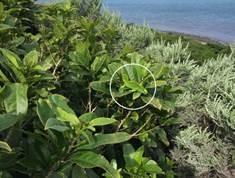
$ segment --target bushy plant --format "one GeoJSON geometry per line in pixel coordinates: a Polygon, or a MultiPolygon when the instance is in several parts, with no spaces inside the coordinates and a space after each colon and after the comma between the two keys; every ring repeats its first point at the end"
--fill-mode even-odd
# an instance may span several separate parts
{"type": "Polygon", "coordinates": [[[179,177],[209,176],[229,177],[233,177],[234,155],[234,93],[234,54],[221,56],[216,59],[212,59],[199,66],[196,62],[190,59],[190,52],[187,46],[182,45],[181,39],[179,41],[174,44],[167,43],[166,45],[164,41],[157,41],[142,51],[147,55],[154,60],[168,64],[172,68],[170,75],[174,76],[173,84],[180,84],[183,88],[183,93],[178,97],[176,102],[178,107],[177,112],[183,120],[182,124],[182,130],[176,138],[176,147],[172,153],[173,156],[179,165],[179,177]],[[193,140],[197,136],[208,140],[201,139],[193,140]],[[214,151],[210,150],[209,147],[213,147],[214,151]],[[189,170],[185,172],[185,175],[183,170],[189,170]]]}
{"type": "MultiPolygon", "coordinates": [[[[234,174],[230,172],[233,168],[234,156],[234,96],[234,59],[233,55],[228,56],[220,56],[216,59],[210,60],[201,66],[197,66],[192,69],[186,83],[184,85],[186,89],[185,93],[177,99],[178,106],[182,108],[180,116],[184,119],[186,125],[196,124],[197,129],[207,128],[208,132],[211,132],[209,138],[213,140],[218,155],[222,156],[218,162],[214,161],[217,165],[213,165],[207,166],[202,162],[207,160],[205,159],[197,160],[196,157],[194,163],[189,163],[197,170],[197,175],[210,174],[218,175],[222,177],[230,177],[234,174]],[[204,165],[203,171],[197,164],[204,165]]],[[[199,154],[203,152],[208,154],[207,158],[212,159],[217,156],[213,152],[202,149],[195,154],[199,154]]],[[[185,154],[184,144],[182,140],[178,140],[179,148],[182,152],[182,154],[185,154]]],[[[201,139],[200,144],[206,144],[201,139]]],[[[194,151],[189,148],[189,153],[194,151]]],[[[203,138],[203,133],[199,133],[203,138]]],[[[187,132],[188,128],[184,131],[187,132]]]]}
{"type": "MultiPolygon", "coordinates": [[[[125,177],[174,177],[174,164],[169,156],[169,148],[172,144],[171,139],[176,133],[179,120],[175,111],[175,100],[179,90],[170,83],[172,79],[169,74],[171,70],[167,64],[151,60],[147,55],[142,55],[136,51],[140,43],[136,44],[136,37],[132,38],[130,32],[124,33],[121,28],[116,29],[112,23],[106,23],[100,13],[100,2],[76,1],[67,1],[56,5],[42,6],[36,6],[38,11],[35,15],[37,25],[30,21],[32,26],[36,27],[36,35],[34,30],[16,32],[17,39],[25,35],[30,37],[19,45],[7,44],[0,49],[0,133],[0,176],[5,177],[30,177],[39,178],[44,177],[48,178],[57,177],[85,177],[89,178],[102,177],[112,178],[125,177]],[[121,66],[130,63],[141,64],[149,69],[154,75],[155,83],[148,72],[142,68],[130,67],[118,74],[112,84],[115,98],[120,102],[130,107],[134,107],[146,104],[153,94],[155,86],[157,92],[150,104],[141,110],[135,111],[126,110],[115,104],[109,92],[109,81],[114,72],[121,66]],[[126,39],[130,42],[131,48],[120,48],[126,39]],[[29,44],[34,44],[27,48],[22,47],[29,44]]],[[[28,7],[28,3],[20,3],[23,9],[28,7]]],[[[17,16],[18,20],[28,17],[25,13],[23,16],[17,16]]],[[[7,1],[8,5],[3,4],[5,10],[8,6],[10,1],[7,1]]],[[[21,23],[23,30],[25,24],[21,23]]]]}
{"type": "Polygon", "coordinates": [[[0,3],[0,145],[0,176],[5,178],[18,177],[48,178],[73,177],[96,178],[100,177],[113,178],[145,178],[164,177],[168,178],[179,177],[232,177],[234,169],[234,135],[235,123],[234,48],[231,55],[220,56],[216,59],[210,60],[199,66],[191,57],[190,47],[180,40],[170,43],[158,38],[155,32],[147,26],[139,26],[132,24],[125,24],[119,17],[101,9],[101,1],[68,0],[61,3],[48,5],[35,5],[31,0],[5,0],[0,3]],[[150,104],[140,110],[128,110],[119,106],[116,101],[128,108],[137,108],[146,104],[151,100],[150,104]]]}

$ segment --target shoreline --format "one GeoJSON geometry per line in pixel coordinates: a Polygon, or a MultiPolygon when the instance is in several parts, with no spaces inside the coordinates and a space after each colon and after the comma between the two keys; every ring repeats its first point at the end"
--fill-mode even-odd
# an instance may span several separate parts
{"type": "Polygon", "coordinates": [[[197,42],[204,43],[208,43],[218,45],[229,46],[230,43],[228,42],[223,41],[216,39],[214,39],[209,37],[197,35],[187,33],[172,31],[166,31],[158,29],[154,29],[156,30],[160,33],[163,33],[167,35],[175,35],[184,37],[186,39],[196,40],[197,42]]]}
{"type": "Polygon", "coordinates": [[[230,54],[231,52],[230,43],[228,43],[218,40],[207,37],[203,37],[203,36],[189,34],[177,32],[170,31],[166,31],[152,28],[150,27],[156,34],[156,38],[161,39],[162,39],[167,42],[173,43],[179,39],[180,36],[184,45],[189,45],[188,48],[190,50],[191,54],[191,59],[198,61],[198,63],[202,64],[204,60],[215,58],[219,55],[230,54]]]}

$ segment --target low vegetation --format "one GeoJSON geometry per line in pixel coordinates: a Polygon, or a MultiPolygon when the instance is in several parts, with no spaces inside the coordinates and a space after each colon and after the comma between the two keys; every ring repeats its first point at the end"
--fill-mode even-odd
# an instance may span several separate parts
{"type": "Polygon", "coordinates": [[[3,0],[0,4],[0,178],[43,178],[94,178],[98,177],[113,178],[150,178],[197,177],[233,177],[235,156],[234,137],[235,122],[234,59],[234,50],[229,51],[224,46],[225,53],[215,57],[218,53],[214,50],[209,56],[204,53],[212,47],[206,45],[199,59],[192,49],[196,50],[191,43],[187,44],[184,38],[170,40],[161,37],[149,27],[126,24],[118,17],[102,10],[102,3],[98,0],[69,0],[62,3],[40,6],[29,0],[3,0]],[[112,98],[111,93],[118,102],[129,108],[135,108],[146,104],[152,98],[148,106],[140,110],[127,110],[117,105],[112,98]],[[134,63],[148,68],[154,76],[155,83],[150,73],[140,66],[130,66],[119,70],[122,65],[134,63]],[[113,75],[113,80],[110,94],[110,80],[113,75]],[[205,60],[209,57],[215,59],[205,60]]]}

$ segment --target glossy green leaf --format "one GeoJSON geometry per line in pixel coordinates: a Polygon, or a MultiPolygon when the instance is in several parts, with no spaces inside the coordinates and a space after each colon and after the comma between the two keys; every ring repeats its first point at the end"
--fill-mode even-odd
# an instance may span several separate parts
{"type": "Polygon", "coordinates": [[[78,125],[79,123],[79,121],[75,114],[67,112],[61,108],[58,107],[56,110],[57,112],[57,119],[61,121],[68,122],[72,125],[78,125]]]}
{"type": "Polygon", "coordinates": [[[109,118],[101,117],[99,118],[94,119],[88,124],[91,126],[103,126],[112,124],[118,121],[112,118],[109,118]]]}
{"type": "Polygon", "coordinates": [[[122,66],[122,64],[115,62],[114,62],[108,65],[108,67],[109,71],[111,75],[115,72],[116,72],[117,69],[122,66]]]}
{"type": "Polygon", "coordinates": [[[93,81],[95,82],[91,82],[91,87],[93,90],[101,92],[107,94],[111,94],[109,92],[108,85],[108,81],[93,81]]]}
{"type": "Polygon", "coordinates": [[[45,126],[44,130],[45,129],[46,130],[51,129],[61,132],[65,132],[63,131],[69,130],[69,126],[68,128],[64,123],[60,121],[55,118],[49,118],[46,123],[45,126]]]}
{"type": "Polygon", "coordinates": [[[91,113],[86,113],[81,115],[79,118],[79,120],[85,123],[89,123],[90,122],[94,119],[98,117],[97,116],[95,113],[89,112],[91,113]]]}
{"type": "Polygon", "coordinates": [[[107,56],[98,56],[98,58],[97,56],[91,65],[91,70],[96,73],[99,72],[102,67],[105,63],[107,59],[107,56]]]}
{"type": "Polygon", "coordinates": [[[142,67],[138,66],[132,65],[134,66],[127,66],[125,67],[126,71],[128,74],[128,78],[131,80],[136,81],[140,81],[138,74],[138,72],[142,71],[141,70],[141,68],[142,67]]]}
{"type": "Polygon", "coordinates": [[[54,95],[50,95],[48,98],[50,103],[54,110],[55,109],[58,107],[62,108],[64,110],[69,113],[71,113],[75,115],[74,111],[68,106],[68,104],[69,100],[63,96],[58,94],[52,94],[54,95]]]}
{"type": "Polygon", "coordinates": [[[131,113],[130,118],[135,121],[138,121],[139,119],[139,114],[138,113],[134,111],[134,112],[131,113]]]}
{"type": "Polygon", "coordinates": [[[20,117],[14,114],[7,113],[9,114],[1,114],[0,117],[0,131],[2,131],[11,127],[17,123],[20,119],[20,117]]]}
{"type": "Polygon", "coordinates": [[[134,100],[138,99],[141,95],[141,93],[136,92],[134,93],[133,94],[132,99],[134,100]]]}
{"type": "Polygon", "coordinates": [[[162,106],[162,109],[168,111],[169,112],[174,111],[175,107],[175,102],[173,101],[160,99],[160,102],[162,106]]]}
{"type": "Polygon", "coordinates": [[[50,69],[53,65],[53,61],[54,55],[52,55],[54,54],[50,55],[44,59],[45,60],[39,62],[39,63],[32,67],[34,68],[31,69],[42,71],[46,71],[50,69]]]}
{"type": "Polygon", "coordinates": [[[135,81],[132,81],[124,80],[124,85],[130,89],[134,91],[135,91],[139,92],[143,94],[147,94],[148,92],[142,85],[135,81]]]}
{"type": "Polygon", "coordinates": [[[28,86],[24,84],[16,83],[12,84],[9,84],[5,86],[4,91],[4,104],[5,108],[8,113],[24,114],[27,112],[28,106],[28,100],[27,96],[28,86]]]}
{"type": "Polygon", "coordinates": [[[49,96],[49,102],[52,109],[52,111],[56,113],[56,118],[61,121],[66,122],[68,122],[72,125],[78,125],[79,123],[79,121],[75,113],[68,105],[68,100],[64,97],[62,95],[54,94],[49,96]]]}
{"type": "Polygon", "coordinates": [[[132,152],[132,158],[139,164],[137,165],[141,165],[143,157],[144,150],[144,146],[141,146],[141,147],[137,149],[133,154],[132,152]]]}
{"type": "Polygon", "coordinates": [[[90,143],[89,144],[80,146],[79,149],[93,149],[103,145],[111,144],[115,144],[125,142],[131,139],[131,135],[127,134],[129,133],[121,132],[116,132],[118,133],[106,134],[99,134],[94,136],[93,138],[94,140],[90,143]]]}
{"type": "Polygon", "coordinates": [[[143,167],[144,171],[148,172],[146,173],[150,173],[163,174],[164,173],[162,169],[161,170],[161,166],[160,168],[159,165],[153,160],[149,160],[143,165],[142,169],[143,167]]]}
{"type": "Polygon", "coordinates": [[[169,143],[166,132],[165,131],[165,130],[159,127],[155,130],[155,132],[159,138],[159,140],[163,142],[166,146],[169,146],[170,143],[169,143]]]}
{"type": "Polygon", "coordinates": [[[30,52],[24,57],[23,61],[24,65],[29,66],[27,67],[32,67],[38,63],[38,59],[39,55],[37,51],[35,50],[34,50],[30,52]]]}
{"type": "Polygon", "coordinates": [[[77,48],[76,51],[69,54],[70,58],[75,62],[76,62],[81,65],[87,68],[89,67],[90,62],[91,58],[89,50],[89,43],[80,43],[75,47],[77,48]]]}
{"type": "Polygon", "coordinates": [[[137,163],[135,160],[134,157],[135,150],[131,144],[124,144],[123,147],[123,156],[125,161],[126,167],[131,168],[139,165],[137,163]]]}
{"type": "Polygon", "coordinates": [[[21,37],[23,36],[19,37],[13,40],[11,43],[15,45],[14,46],[18,47],[18,46],[22,45],[25,41],[25,37],[21,37]]]}
{"type": "Polygon", "coordinates": [[[11,64],[12,63],[15,67],[19,69],[21,64],[20,59],[17,55],[9,50],[1,48],[0,49],[0,50],[2,53],[5,58],[6,56],[6,60],[7,58],[11,64]]]}
{"type": "Polygon", "coordinates": [[[114,98],[120,98],[128,95],[134,92],[131,91],[124,91],[118,92],[120,91],[116,92],[118,91],[112,91],[112,96],[113,94],[114,98]]]}
{"type": "Polygon", "coordinates": [[[0,70],[0,81],[3,82],[9,82],[9,80],[4,73],[0,70]]]}
{"type": "Polygon", "coordinates": [[[5,24],[0,24],[0,32],[3,31],[4,31],[14,28],[12,26],[5,24]]]}
{"type": "MultiPolygon", "coordinates": [[[[5,68],[10,75],[9,77],[9,81],[11,79],[15,81],[16,82],[23,83],[27,83],[26,79],[23,72],[24,72],[22,68],[23,67],[20,61],[20,60],[17,55],[9,51],[8,50],[9,54],[6,52],[4,60],[1,60],[1,64],[3,68],[5,68]]],[[[1,73],[1,77],[4,77],[6,79],[2,74],[4,73],[1,73]]]]}
{"type": "Polygon", "coordinates": [[[42,124],[45,126],[48,119],[51,118],[55,118],[56,116],[54,112],[53,112],[51,108],[48,100],[39,99],[37,103],[37,113],[42,124]]]}
{"type": "Polygon", "coordinates": [[[83,168],[93,168],[98,167],[103,169],[107,172],[112,175],[113,178],[116,178],[118,174],[117,173],[116,171],[110,164],[106,159],[104,156],[100,155],[90,151],[82,151],[72,157],[72,161],[76,164],[83,168]]]}

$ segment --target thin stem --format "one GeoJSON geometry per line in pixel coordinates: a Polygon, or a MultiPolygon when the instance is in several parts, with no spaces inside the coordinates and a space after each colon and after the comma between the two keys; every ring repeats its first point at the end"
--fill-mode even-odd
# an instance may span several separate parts
{"type": "Polygon", "coordinates": [[[52,74],[53,74],[54,77],[59,66],[62,61],[62,59],[60,59],[55,65],[55,67],[52,74]]]}
{"type": "Polygon", "coordinates": [[[92,93],[91,88],[91,84],[89,84],[88,93],[88,104],[89,112],[92,112],[92,107],[91,98],[91,93],[92,95],[91,91],[92,93]]]}
{"type": "Polygon", "coordinates": [[[160,126],[157,126],[153,128],[143,132],[135,135],[135,136],[139,136],[144,134],[147,133],[151,132],[158,128],[160,126]]]}
{"type": "Polygon", "coordinates": [[[118,132],[122,126],[129,117],[131,113],[131,111],[129,111],[125,118],[122,120],[121,121],[116,130],[116,132],[118,132]]]}
{"type": "Polygon", "coordinates": [[[135,137],[137,136],[139,132],[141,132],[144,128],[150,121],[152,118],[153,117],[150,117],[137,131],[130,136],[135,137]]]}

